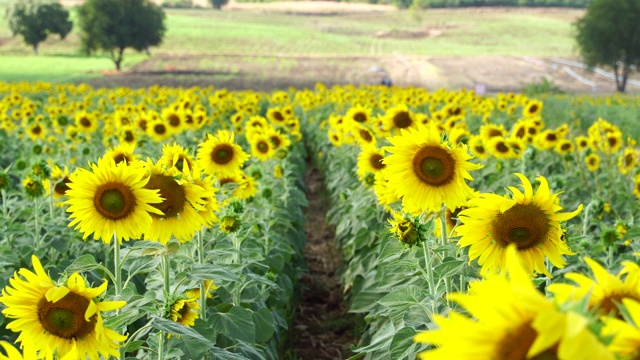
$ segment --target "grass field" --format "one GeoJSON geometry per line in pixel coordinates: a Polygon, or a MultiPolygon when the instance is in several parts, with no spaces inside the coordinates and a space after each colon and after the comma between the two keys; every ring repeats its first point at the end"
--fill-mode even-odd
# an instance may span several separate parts
{"type": "MultiPolygon", "coordinates": [[[[376,6],[371,6],[371,11],[347,12],[334,12],[322,14],[304,14],[279,11],[214,11],[210,9],[167,10],[167,32],[162,46],[151,49],[152,58],[129,51],[125,54],[125,70],[145,61],[160,57],[192,56],[243,55],[245,64],[258,65],[284,57],[295,63],[302,57],[336,58],[355,57],[375,58],[389,56],[401,57],[414,56],[471,56],[486,55],[497,56],[574,57],[571,23],[581,14],[580,10],[564,9],[528,10],[490,9],[445,9],[420,12],[402,11],[376,11],[376,6]]],[[[0,66],[0,80],[18,80],[79,81],[101,76],[101,71],[111,70],[114,66],[107,57],[85,57],[79,53],[79,36],[76,29],[63,41],[53,36],[41,45],[39,57],[32,55],[30,47],[23,44],[20,38],[12,38],[7,25],[0,28],[0,56],[3,60],[0,66]]],[[[206,61],[202,60],[195,69],[207,68],[206,61]]],[[[164,65],[155,64],[157,70],[162,70],[164,65]]],[[[230,69],[231,76],[239,71],[230,69]]],[[[160,59],[159,63],[173,61],[160,59]]]]}

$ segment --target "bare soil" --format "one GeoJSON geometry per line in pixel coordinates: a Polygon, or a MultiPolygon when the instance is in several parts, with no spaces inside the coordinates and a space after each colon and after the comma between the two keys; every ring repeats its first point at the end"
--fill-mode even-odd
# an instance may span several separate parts
{"type": "MultiPolygon", "coordinates": [[[[171,86],[213,86],[233,90],[243,90],[270,91],[292,87],[299,88],[313,88],[319,81],[329,86],[339,84],[379,84],[382,78],[380,74],[371,69],[385,69],[394,85],[423,87],[432,90],[443,88],[452,90],[469,89],[491,93],[523,90],[528,84],[541,82],[543,77],[560,89],[568,92],[605,94],[615,92],[615,84],[613,80],[593,72],[560,63],[552,58],[501,56],[424,56],[395,54],[386,56],[335,57],[319,56],[266,56],[223,54],[205,55],[155,55],[126,71],[120,72],[106,72],[87,82],[96,87],[124,86],[136,88],[157,84],[171,86]],[[586,83],[571,75],[566,69],[581,77],[586,83]]],[[[629,93],[640,93],[640,86],[628,84],[629,93]]],[[[640,80],[640,74],[634,73],[631,79],[640,80]]]]}
{"type": "Polygon", "coordinates": [[[324,221],[328,205],[320,173],[317,169],[309,167],[305,175],[308,205],[305,213],[307,221],[305,227],[307,242],[305,253],[308,269],[301,277],[298,284],[301,298],[296,307],[296,313],[290,327],[290,340],[288,356],[293,359],[310,360],[329,360],[346,359],[351,355],[350,346],[357,343],[357,337],[354,333],[355,315],[348,314],[339,277],[338,270],[341,264],[341,258],[334,241],[334,229],[324,221]]]}

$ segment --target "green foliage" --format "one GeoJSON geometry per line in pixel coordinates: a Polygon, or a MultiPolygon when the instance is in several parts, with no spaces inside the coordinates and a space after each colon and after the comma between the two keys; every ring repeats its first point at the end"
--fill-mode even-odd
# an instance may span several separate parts
{"type": "Polygon", "coordinates": [[[575,23],[577,32],[576,40],[581,54],[588,66],[605,66],[613,68],[616,75],[617,91],[624,92],[631,65],[640,65],[640,22],[638,22],[638,14],[640,14],[640,0],[595,0],[589,5],[586,14],[575,23]]]}
{"type": "Polygon", "coordinates": [[[82,33],[81,38],[83,51],[89,54],[101,50],[109,53],[116,66],[116,69],[120,70],[125,48],[131,48],[137,51],[148,51],[149,47],[158,45],[162,42],[166,29],[164,22],[165,18],[164,10],[147,0],[88,0],[78,8],[79,25],[82,33]]]}
{"type": "Polygon", "coordinates": [[[543,76],[539,81],[534,82],[525,84],[523,90],[523,94],[530,96],[536,96],[542,94],[560,94],[564,92],[555,84],[554,84],[553,80],[547,78],[543,76]]]}
{"type": "Polygon", "coordinates": [[[400,8],[407,8],[414,4],[424,9],[429,8],[460,7],[472,7],[495,6],[507,6],[546,7],[565,7],[584,8],[589,4],[590,0],[414,0],[395,0],[394,4],[400,8]]]}
{"type": "Polygon", "coordinates": [[[33,47],[33,52],[37,54],[39,43],[45,41],[49,34],[58,34],[62,40],[69,34],[73,26],[72,22],[69,19],[69,12],[58,3],[41,3],[34,0],[23,0],[14,3],[7,8],[6,13],[6,17],[11,31],[14,36],[19,35],[23,37],[25,43],[33,47]]]}
{"type": "Polygon", "coordinates": [[[220,8],[228,3],[228,0],[209,0],[211,4],[214,9],[222,9],[220,8]]]}

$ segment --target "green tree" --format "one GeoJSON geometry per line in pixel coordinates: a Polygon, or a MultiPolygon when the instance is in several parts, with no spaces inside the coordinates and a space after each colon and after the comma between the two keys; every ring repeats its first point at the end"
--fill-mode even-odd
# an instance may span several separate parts
{"type": "Polygon", "coordinates": [[[617,91],[624,92],[626,87],[628,77],[632,67],[640,65],[640,15],[640,0],[594,0],[588,6],[585,15],[576,21],[575,25],[576,31],[576,41],[581,55],[588,66],[592,68],[596,66],[609,67],[614,70],[617,91]]]}
{"type": "Polygon", "coordinates": [[[83,51],[88,54],[100,51],[108,52],[117,69],[120,70],[126,48],[131,48],[137,51],[148,51],[149,47],[158,45],[162,42],[166,29],[164,22],[165,14],[161,8],[147,0],[88,0],[78,8],[78,18],[81,31],[81,42],[83,51]]]}
{"type": "Polygon", "coordinates": [[[58,3],[47,3],[37,2],[33,0],[17,1],[8,7],[5,14],[11,31],[14,36],[18,35],[22,36],[25,43],[32,46],[34,54],[38,54],[38,47],[40,43],[46,40],[49,34],[58,34],[62,40],[72,31],[73,24],[69,19],[69,12],[58,3]]]}
{"type": "Polygon", "coordinates": [[[214,9],[222,9],[220,8],[228,3],[228,0],[209,0],[209,1],[214,9]]]}

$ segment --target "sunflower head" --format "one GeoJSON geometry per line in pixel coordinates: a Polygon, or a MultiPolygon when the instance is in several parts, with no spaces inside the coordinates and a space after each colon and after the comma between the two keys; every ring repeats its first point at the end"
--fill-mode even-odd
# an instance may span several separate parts
{"type": "Polygon", "coordinates": [[[512,193],[512,198],[491,194],[482,194],[468,202],[471,208],[461,211],[459,219],[463,224],[457,228],[457,232],[462,236],[458,243],[459,246],[471,246],[469,252],[471,260],[479,257],[479,264],[483,267],[483,271],[504,266],[504,250],[512,244],[517,248],[519,257],[530,260],[527,263],[529,273],[536,272],[551,276],[544,263],[547,256],[552,264],[560,268],[566,264],[561,256],[574,254],[562,239],[563,232],[560,223],[576,216],[582,210],[582,204],[572,213],[557,213],[562,209],[557,203],[557,194],[551,194],[546,179],[541,176],[537,178],[541,184],[535,196],[530,182],[521,174],[516,174],[523,183],[524,193],[514,187],[509,187],[512,193]]]}

